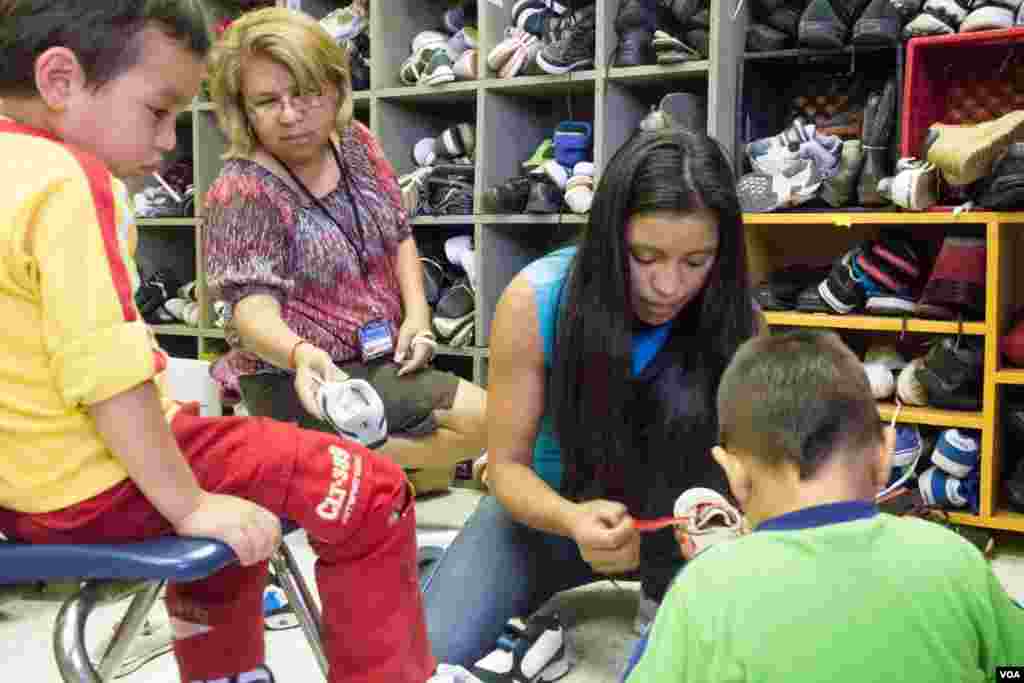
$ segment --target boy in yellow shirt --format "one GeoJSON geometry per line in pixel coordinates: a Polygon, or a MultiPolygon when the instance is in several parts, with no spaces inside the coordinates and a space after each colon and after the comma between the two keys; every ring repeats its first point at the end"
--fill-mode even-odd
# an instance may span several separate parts
{"type": "Polygon", "coordinates": [[[198,0],[0,0],[0,283],[0,427],[0,532],[28,542],[124,542],[171,533],[220,539],[236,550],[240,563],[200,582],[169,586],[167,599],[182,682],[274,680],[264,664],[262,601],[268,557],[279,541],[281,516],[306,528],[319,558],[317,578],[324,605],[325,636],[332,683],[383,681],[422,683],[433,671],[416,578],[415,518],[408,484],[400,467],[350,441],[264,419],[204,418],[165,399],[158,382],[167,360],[134,306],[136,229],[121,178],[149,175],[175,146],[175,120],[198,92],[210,41],[198,0]]]}

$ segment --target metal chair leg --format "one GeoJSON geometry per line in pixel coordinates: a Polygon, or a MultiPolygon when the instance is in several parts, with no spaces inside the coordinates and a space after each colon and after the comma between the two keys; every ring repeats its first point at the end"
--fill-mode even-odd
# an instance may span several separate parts
{"type": "Polygon", "coordinates": [[[300,571],[297,563],[286,543],[282,542],[271,558],[276,575],[283,588],[316,659],[326,679],[329,674],[329,667],[322,643],[322,624],[317,604],[300,571]]]}
{"type": "Polygon", "coordinates": [[[85,630],[88,619],[95,607],[103,602],[106,595],[104,588],[105,582],[91,581],[86,583],[78,593],[63,604],[57,616],[54,634],[54,652],[60,674],[65,683],[108,683],[156,600],[165,582],[155,581],[147,584],[133,599],[125,615],[118,626],[107,652],[103,656],[99,671],[93,666],[85,642],[85,630]]]}

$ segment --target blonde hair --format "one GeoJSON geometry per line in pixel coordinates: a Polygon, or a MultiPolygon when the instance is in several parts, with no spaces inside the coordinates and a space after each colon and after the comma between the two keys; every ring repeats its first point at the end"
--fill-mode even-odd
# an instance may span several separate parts
{"type": "Polygon", "coordinates": [[[247,157],[258,147],[242,102],[242,68],[246,57],[253,54],[262,54],[276,61],[289,70],[300,92],[319,92],[329,83],[338,88],[339,102],[336,122],[338,131],[345,129],[351,121],[353,109],[348,51],[337,44],[317,21],[304,13],[283,8],[267,8],[246,14],[234,21],[214,47],[209,58],[209,86],[219,125],[228,139],[229,147],[223,158],[247,157]]]}

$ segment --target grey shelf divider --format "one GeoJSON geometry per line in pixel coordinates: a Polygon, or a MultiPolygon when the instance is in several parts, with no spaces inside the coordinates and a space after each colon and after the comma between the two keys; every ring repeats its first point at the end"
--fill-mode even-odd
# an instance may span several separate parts
{"type": "MultiPolygon", "coordinates": [[[[597,0],[596,58],[593,68],[560,76],[525,76],[501,80],[486,67],[485,56],[502,38],[511,20],[513,0],[477,0],[481,80],[437,86],[404,87],[397,74],[411,52],[411,40],[420,30],[439,29],[448,0],[371,0],[371,90],[354,93],[355,118],[370,126],[399,174],[413,169],[412,146],[420,137],[434,137],[449,125],[468,120],[477,126],[474,216],[419,217],[412,222],[418,234],[470,228],[474,236],[478,272],[476,348],[441,350],[452,358],[471,358],[474,380],[486,386],[488,337],[496,303],[507,284],[521,268],[584,227],[588,217],[573,215],[483,215],[482,197],[486,188],[519,173],[519,166],[562,119],[571,116],[594,123],[593,158],[597,175],[664,92],[692,91],[707,96],[707,130],[731,152],[736,138],[737,76],[744,43],[746,10],[732,20],[733,3],[711,0],[710,59],[670,67],[650,66],[619,68],[610,65],[617,39],[613,24],[621,0],[597,0]]],[[[211,344],[223,344],[224,331],[211,327],[211,309],[202,262],[203,198],[220,170],[226,142],[216,125],[211,104],[198,101],[191,111],[197,218],[183,221],[146,221],[146,233],[169,233],[187,242],[188,230],[195,241],[182,257],[195,262],[202,321],[201,328],[167,327],[162,334],[197,338],[197,353],[202,354],[211,344]]],[[[278,0],[278,5],[302,9],[318,19],[349,0],[278,0]]]]}

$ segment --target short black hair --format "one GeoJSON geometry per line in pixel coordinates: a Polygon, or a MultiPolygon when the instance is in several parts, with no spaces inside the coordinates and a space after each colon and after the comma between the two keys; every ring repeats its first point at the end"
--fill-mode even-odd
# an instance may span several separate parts
{"type": "Polygon", "coordinates": [[[147,25],[154,24],[202,58],[208,54],[211,44],[208,22],[199,0],[4,0],[0,5],[0,93],[19,96],[32,96],[37,93],[35,82],[35,61],[48,48],[63,46],[75,52],[91,88],[96,90],[139,62],[142,50],[140,34],[147,25]]]}
{"type": "Polygon", "coordinates": [[[838,336],[830,332],[796,331],[754,338],[742,345],[723,374],[718,393],[719,441],[727,449],[741,450],[770,464],[792,463],[798,467],[801,480],[813,478],[823,464],[839,451],[854,458],[883,443],[883,430],[867,376],[860,361],[838,336]]]}

